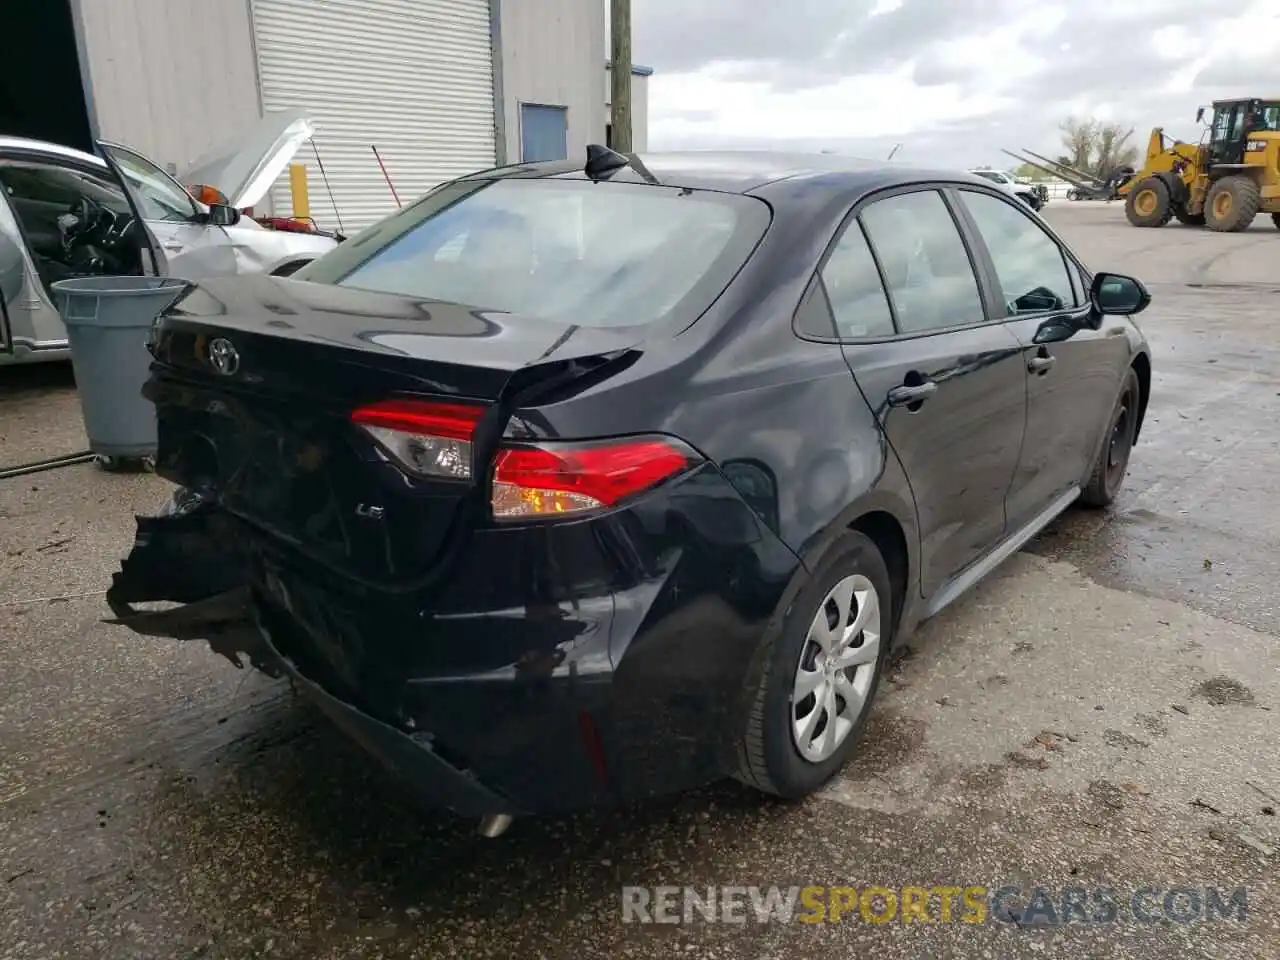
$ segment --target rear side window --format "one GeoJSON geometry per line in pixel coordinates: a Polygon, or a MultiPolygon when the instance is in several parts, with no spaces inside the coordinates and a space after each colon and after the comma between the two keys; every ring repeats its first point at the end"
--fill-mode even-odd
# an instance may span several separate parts
{"type": "Polygon", "coordinates": [[[971,191],[960,191],[963,201],[973,217],[991,256],[1010,314],[1017,315],[1068,309],[1078,305],[1062,248],[1037,223],[1015,206],[998,198],[971,191]]]}
{"type": "Polygon", "coordinates": [[[869,204],[860,215],[881,264],[901,334],[983,322],[986,318],[977,280],[959,230],[939,191],[929,190],[894,196],[869,204]]]}
{"type": "Polygon", "coordinates": [[[895,331],[891,311],[878,269],[860,224],[851,222],[832,251],[822,271],[822,276],[836,324],[838,335],[843,338],[855,338],[892,335],[895,331]]]}
{"type": "Polygon", "coordinates": [[[511,178],[450,183],[349,241],[295,274],[297,279],[379,291],[597,327],[645,326],[671,317],[690,323],[720,294],[757,245],[771,219],[764,202],[745,196],[650,185],[570,180],[511,178]]]}
{"type": "Polygon", "coordinates": [[[0,162],[0,183],[13,200],[52,205],[45,212],[51,222],[59,215],[67,212],[84,196],[116,213],[131,215],[127,200],[104,167],[101,175],[93,175],[79,168],[32,161],[6,161],[0,162]]]}

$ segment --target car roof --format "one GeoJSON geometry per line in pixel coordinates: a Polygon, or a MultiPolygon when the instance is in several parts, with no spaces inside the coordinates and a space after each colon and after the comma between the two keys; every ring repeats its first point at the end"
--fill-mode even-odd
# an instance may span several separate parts
{"type": "MultiPolygon", "coordinates": [[[[947,170],[916,167],[908,164],[838,155],[764,151],[689,151],[640,153],[635,156],[646,172],[663,185],[767,196],[773,187],[807,181],[806,185],[836,193],[858,192],[928,181],[949,181],[990,186],[990,182],[960,169],[947,170]]],[[[473,174],[463,179],[537,178],[587,179],[581,161],[562,160],[515,164],[473,174]]],[[[620,168],[608,178],[619,182],[644,183],[645,175],[632,167],[620,168]]]]}
{"type": "Polygon", "coordinates": [[[74,148],[48,141],[26,138],[0,135],[0,150],[13,150],[51,154],[82,162],[104,167],[106,163],[101,157],[74,148]]]}

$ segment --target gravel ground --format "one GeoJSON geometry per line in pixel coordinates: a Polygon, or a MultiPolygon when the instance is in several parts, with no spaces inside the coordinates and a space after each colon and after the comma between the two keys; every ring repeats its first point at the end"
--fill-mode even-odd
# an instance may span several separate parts
{"type": "MultiPolygon", "coordinates": [[[[1280,750],[1280,616],[1273,588],[1280,574],[1280,342],[1272,307],[1280,232],[1261,224],[1246,235],[1127,228],[1119,205],[1055,203],[1046,214],[1091,264],[1142,275],[1156,299],[1141,321],[1155,348],[1155,395],[1122,502],[1109,514],[1068,513],[982,586],[918,631],[879,701],[861,751],[824,794],[794,806],[764,801],[732,783],[624,810],[519,822],[499,841],[477,839],[471,824],[417,811],[403,792],[283,686],[236,670],[204,649],[144,639],[104,625],[101,592],[132,537],[132,514],[155,508],[167,485],[152,476],[114,476],[85,465],[0,481],[0,958],[212,958],[597,957],[785,958],[872,954],[882,958],[1273,958],[1280,955],[1280,750]],[[858,909],[827,923],[623,923],[623,886],[1016,887],[986,922],[868,922],[858,909]],[[1167,890],[1246,890],[1245,918],[1160,919],[1167,890]],[[1064,888],[1112,888],[1120,907],[1114,922],[1086,922],[1062,910],[1064,888]],[[1132,893],[1141,895],[1155,919],[1133,915],[1132,893]],[[1039,924],[1023,913],[1040,887],[1039,924]]],[[[12,465],[85,449],[67,370],[0,370],[0,460],[12,465]]],[[[1172,914],[1190,913],[1184,893],[1172,914]]]]}

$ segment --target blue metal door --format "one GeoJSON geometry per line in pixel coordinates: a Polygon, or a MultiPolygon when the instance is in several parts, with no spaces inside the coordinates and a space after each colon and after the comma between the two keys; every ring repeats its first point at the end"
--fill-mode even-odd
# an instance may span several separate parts
{"type": "Polygon", "coordinates": [[[522,160],[526,162],[567,159],[567,107],[521,104],[521,117],[522,160]]]}

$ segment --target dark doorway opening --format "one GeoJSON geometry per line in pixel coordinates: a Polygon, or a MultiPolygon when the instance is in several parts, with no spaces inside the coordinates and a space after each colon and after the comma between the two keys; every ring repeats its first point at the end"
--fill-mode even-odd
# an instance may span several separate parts
{"type": "Polygon", "coordinates": [[[93,141],[69,0],[4,0],[4,25],[0,32],[0,135],[20,136],[51,141],[89,151],[93,150],[93,141]]]}

